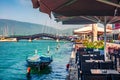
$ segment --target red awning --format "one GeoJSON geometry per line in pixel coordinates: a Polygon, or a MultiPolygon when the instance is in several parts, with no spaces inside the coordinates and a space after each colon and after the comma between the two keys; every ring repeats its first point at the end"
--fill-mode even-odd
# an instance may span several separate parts
{"type": "Polygon", "coordinates": [[[98,23],[98,22],[105,23],[103,22],[110,23],[119,23],[120,21],[120,4],[119,6],[120,2],[117,0],[108,0],[110,1],[106,0],[32,0],[33,6],[35,8],[40,8],[40,11],[46,13],[50,15],[51,11],[52,12],[55,14],[55,18],[57,14],[57,18],[56,20],[64,22],[62,23],[64,24],[80,24],[85,23],[83,24],[98,23]],[[103,16],[107,16],[107,21],[105,21],[105,17],[103,16]]]}
{"type": "Polygon", "coordinates": [[[33,6],[33,8],[39,8],[41,12],[42,12],[46,13],[50,15],[50,13],[58,8],[59,8],[65,4],[70,2],[70,0],[32,0],[33,6]]]}
{"type": "Polygon", "coordinates": [[[38,8],[39,7],[41,12],[43,12],[49,14],[52,12],[54,12],[58,14],[60,14],[64,16],[81,16],[79,15],[86,16],[113,16],[115,15],[120,16],[120,6],[118,0],[108,0],[110,1],[106,0],[32,0],[33,6],[34,8],[38,8]]]}

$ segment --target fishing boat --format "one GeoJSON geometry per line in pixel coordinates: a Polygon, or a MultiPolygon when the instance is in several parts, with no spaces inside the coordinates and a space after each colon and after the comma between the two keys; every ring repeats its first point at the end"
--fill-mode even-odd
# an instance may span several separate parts
{"type": "Polygon", "coordinates": [[[53,60],[51,55],[50,54],[40,55],[37,53],[37,50],[35,50],[35,54],[33,56],[27,57],[27,61],[26,59],[28,66],[32,67],[36,67],[40,70],[41,69],[43,69],[50,64],[53,60]]]}

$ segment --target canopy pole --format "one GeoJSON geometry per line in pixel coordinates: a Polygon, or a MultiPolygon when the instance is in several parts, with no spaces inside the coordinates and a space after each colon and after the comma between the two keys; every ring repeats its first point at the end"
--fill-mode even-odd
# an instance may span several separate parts
{"type": "Polygon", "coordinates": [[[104,19],[105,21],[103,25],[104,25],[104,60],[107,61],[107,57],[106,48],[106,24],[107,26],[106,22],[107,20],[105,15],[104,19]]]}
{"type": "Polygon", "coordinates": [[[92,24],[92,32],[93,38],[93,42],[96,41],[97,41],[97,31],[98,33],[97,26],[98,28],[97,24],[92,24]]]}

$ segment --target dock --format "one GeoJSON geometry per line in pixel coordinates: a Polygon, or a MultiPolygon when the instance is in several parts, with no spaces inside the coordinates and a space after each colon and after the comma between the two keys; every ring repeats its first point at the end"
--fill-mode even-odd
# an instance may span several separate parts
{"type": "Polygon", "coordinates": [[[70,65],[68,70],[68,74],[66,80],[78,80],[78,71],[77,62],[76,64],[75,59],[76,53],[75,48],[73,44],[73,51],[71,52],[71,56],[69,61],[69,65],[70,65]]]}
{"type": "Polygon", "coordinates": [[[66,80],[78,80],[78,71],[77,64],[76,64],[74,59],[71,58],[69,64],[70,62],[69,72],[68,79],[66,80]]]}

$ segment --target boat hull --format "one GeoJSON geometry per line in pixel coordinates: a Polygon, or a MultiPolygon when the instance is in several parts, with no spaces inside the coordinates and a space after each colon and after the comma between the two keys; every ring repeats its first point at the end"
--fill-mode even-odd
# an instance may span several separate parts
{"type": "Polygon", "coordinates": [[[42,69],[49,65],[53,60],[52,61],[52,57],[40,57],[40,60],[35,61],[29,60],[27,58],[26,62],[27,60],[27,65],[31,67],[36,67],[42,69]]]}
{"type": "Polygon", "coordinates": [[[17,39],[15,38],[11,38],[1,39],[0,37],[0,42],[17,42],[17,39]]]}

